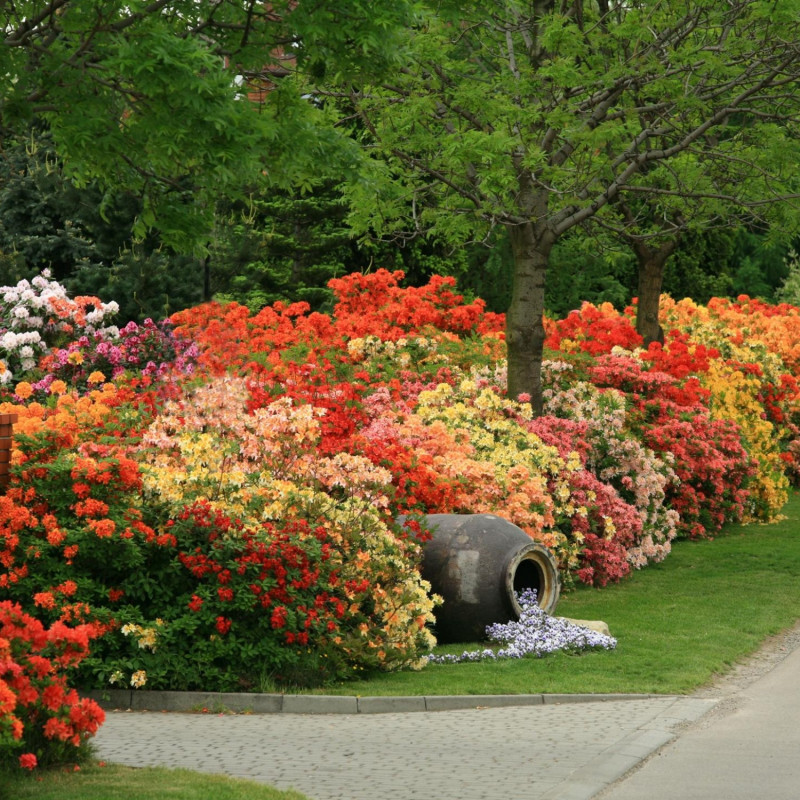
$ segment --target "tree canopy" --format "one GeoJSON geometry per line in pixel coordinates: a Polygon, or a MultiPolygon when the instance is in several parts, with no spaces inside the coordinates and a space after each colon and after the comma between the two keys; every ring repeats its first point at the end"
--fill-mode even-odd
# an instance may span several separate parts
{"type": "Polygon", "coordinates": [[[642,0],[619,2],[491,1],[461,4],[458,15],[432,12],[410,36],[414,59],[389,80],[339,95],[357,110],[377,159],[373,202],[359,198],[360,224],[433,231],[452,238],[470,237],[499,225],[509,230],[514,260],[514,285],[508,315],[509,391],[512,396],[525,392],[540,400],[540,368],[544,337],[542,320],[545,279],[551,248],[564,233],[607,214],[619,222],[618,204],[625,198],[650,198],[658,213],[672,197],[726,200],[776,173],[790,185],[792,178],[791,154],[774,153],[773,172],[765,172],[754,160],[755,134],[767,125],[781,127],[781,142],[795,141],[800,70],[800,3],[796,0],[730,0],[692,0],[681,5],[642,0]]]}
{"type": "Polygon", "coordinates": [[[336,162],[341,170],[355,169],[356,155],[351,143],[324,122],[324,112],[304,97],[298,74],[353,80],[388,67],[397,51],[398,33],[411,21],[411,3],[400,1],[335,0],[320,2],[233,0],[17,0],[0,4],[0,76],[0,130],[3,137],[37,120],[46,123],[73,179],[80,183],[96,180],[107,186],[123,187],[143,200],[138,221],[140,232],[157,225],[164,236],[183,245],[196,243],[198,231],[209,227],[215,197],[261,179],[277,185],[311,185],[327,163],[336,162]],[[253,91],[261,102],[243,101],[253,91]]]}

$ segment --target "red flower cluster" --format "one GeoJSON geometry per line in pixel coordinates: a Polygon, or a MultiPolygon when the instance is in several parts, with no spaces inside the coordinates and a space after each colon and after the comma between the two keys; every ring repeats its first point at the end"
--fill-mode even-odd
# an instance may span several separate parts
{"type": "Polygon", "coordinates": [[[692,538],[704,538],[719,530],[726,521],[737,521],[743,518],[749,494],[746,487],[748,478],[754,474],[756,467],[743,447],[738,427],[732,422],[711,419],[702,409],[691,414],[682,409],[673,416],[662,414],[644,433],[644,442],[658,453],[670,453],[674,459],[673,467],[680,481],[668,489],[667,501],[680,515],[679,528],[683,534],[692,538]]]}
{"type": "Polygon", "coordinates": [[[571,343],[571,348],[594,355],[610,352],[615,345],[630,351],[641,346],[643,341],[633,326],[629,318],[616,311],[608,304],[598,307],[589,303],[584,303],[580,310],[572,311],[564,319],[557,321],[548,321],[545,347],[555,350],[562,349],[567,340],[571,343]]]}
{"type": "MultiPolygon", "coordinates": [[[[219,671],[220,677],[230,671],[229,681],[234,687],[242,675],[258,675],[267,659],[277,673],[293,674],[307,655],[309,644],[313,643],[314,656],[339,634],[342,619],[368,595],[371,587],[369,581],[346,581],[341,576],[341,543],[330,528],[298,519],[277,525],[266,522],[261,530],[248,530],[205,502],[199,501],[184,509],[173,527],[182,546],[176,557],[193,579],[186,604],[195,615],[198,636],[197,643],[199,647],[212,628],[217,636],[231,637],[230,647],[219,647],[219,655],[207,668],[219,671]],[[239,650],[237,660],[226,663],[227,652],[231,649],[239,650]]],[[[330,662],[318,668],[335,671],[341,667],[331,655],[330,662]]]]}
{"type": "Polygon", "coordinates": [[[0,605],[0,764],[9,759],[13,749],[22,748],[28,750],[17,759],[19,766],[26,769],[64,759],[97,731],[104,718],[104,713],[94,701],[79,697],[76,691],[66,686],[66,670],[76,665],[89,654],[89,641],[101,635],[101,629],[88,622],[71,627],[63,621],[57,621],[47,629],[38,620],[23,612],[19,605],[4,600],[0,605]]]}

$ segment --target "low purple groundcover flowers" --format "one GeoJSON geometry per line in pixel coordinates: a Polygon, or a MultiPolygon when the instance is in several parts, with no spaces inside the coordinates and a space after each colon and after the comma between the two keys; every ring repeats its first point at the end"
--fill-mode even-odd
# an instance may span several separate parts
{"type": "Polygon", "coordinates": [[[561,650],[575,652],[598,648],[610,650],[616,648],[616,639],[570,622],[547,615],[536,603],[536,590],[526,589],[517,595],[521,609],[520,620],[506,623],[496,623],[487,627],[486,632],[489,640],[505,645],[496,651],[489,648],[464,652],[459,655],[428,655],[428,663],[440,664],[470,662],[511,658],[520,658],[530,655],[538,657],[561,650]]]}

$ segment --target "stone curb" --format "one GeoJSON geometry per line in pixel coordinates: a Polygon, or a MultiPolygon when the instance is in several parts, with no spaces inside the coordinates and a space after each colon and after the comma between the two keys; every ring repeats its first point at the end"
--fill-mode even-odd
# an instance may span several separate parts
{"type": "Polygon", "coordinates": [[[667,697],[683,698],[681,696],[649,694],[562,694],[423,696],[377,696],[369,697],[318,695],[154,691],[124,690],[90,691],[85,694],[95,700],[106,710],[144,711],[155,712],[235,713],[263,714],[270,713],[322,714],[399,713],[494,708],[514,706],[549,705],[630,700],[663,699],[667,697]]]}

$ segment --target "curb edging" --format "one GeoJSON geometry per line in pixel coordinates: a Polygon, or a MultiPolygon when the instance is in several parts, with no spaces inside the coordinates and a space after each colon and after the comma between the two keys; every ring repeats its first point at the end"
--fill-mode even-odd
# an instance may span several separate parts
{"type": "Polygon", "coordinates": [[[95,700],[104,710],[148,712],[259,714],[279,713],[312,714],[402,713],[495,708],[515,706],[550,705],[656,699],[681,696],[650,694],[566,694],[415,696],[353,696],[165,691],[132,690],[96,690],[85,692],[85,696],[95,700]]]}

